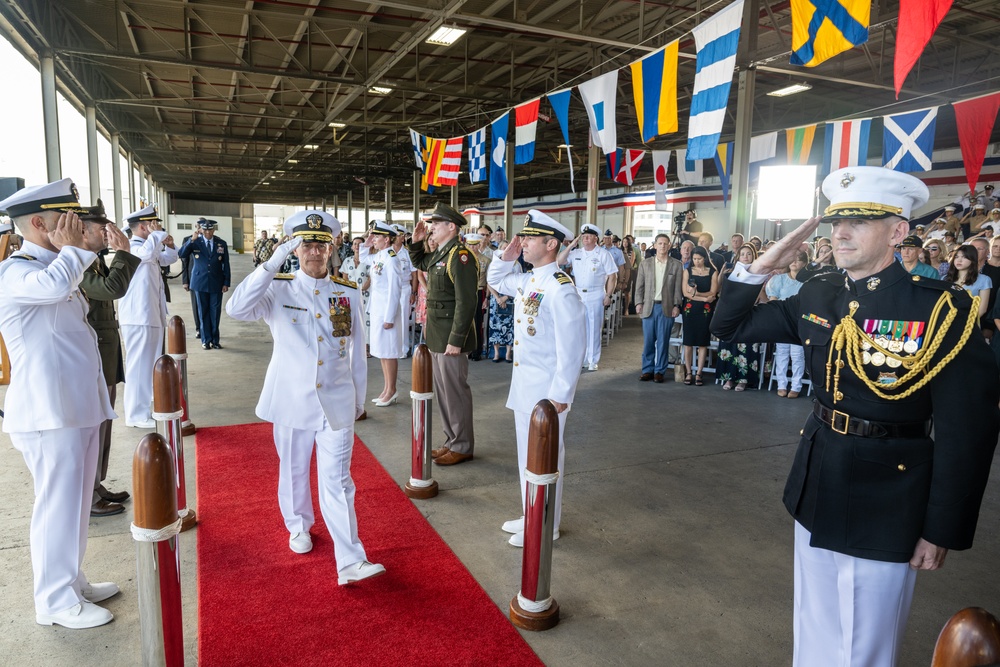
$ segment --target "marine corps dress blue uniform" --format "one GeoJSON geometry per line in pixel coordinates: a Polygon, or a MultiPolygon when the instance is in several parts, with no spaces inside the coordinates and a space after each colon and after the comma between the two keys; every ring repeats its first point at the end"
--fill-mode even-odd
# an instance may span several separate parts
{"type": "MultiPolygon", "coordinates": [[[[782,498],[795,523],[795,666],[866,665],[885,667],[895,665],[911,602],[916,571],[908,565],[920,543],[951,550],[970,549],[998,435],[998,368],[979,330],[976,302],[962,287],[910,274],[888,254],[891,263],[872,275],[850,277],[833,273],[812,278],[790,299],[754,306],[763,278],[738,265],[724,290],[711,330],[723,340],[803,344],[816,398],[813,414],[806,420],[782,498]]],[[[927,200],[927,188],[915,177],[876,167],[854,167],[831,173],[822,189],[831,202],[824,219],[834,222],[834,248],[853,239],[835,225],[897,224],[927,200]]]]}
{"type": "Polygon", "coordinates": [[[274,439],[280,462],[278,496],[280,509],[290,536],[289,547],[297,553],[306,553],[313,547],[308,533],[314,522],[309,473],[314,442],[316,446],[320,508],[334,543],[335,560],[342,584],[384,572],[382,566],[369,563],[359,535],[354,501],[355,487],[350,472],[355,420],[364,410],[363,405],[367,384],[366,355],[360,293],[354,284],[335,276],[311,277],[300,268],[293,274],[276,274],[293,248],[314,243],[330,243],[340,232],[340,223],[329,213],[307,210],[292,215],[285,223],[285,233],[294,238],[276,248],[270,259],[255,269],[234,291],[226,306],[226,312],[235,319],[247,321],[262,319],[269,325],[275,344],[256,411],[258,417],[273,424],[274,439]]]}

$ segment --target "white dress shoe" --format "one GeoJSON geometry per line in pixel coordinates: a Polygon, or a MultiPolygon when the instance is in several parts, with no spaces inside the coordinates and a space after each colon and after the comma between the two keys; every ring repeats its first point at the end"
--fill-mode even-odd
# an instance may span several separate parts
{"type": "Polygon", "coordinates": [[[291,535],[289,541],[289,547],[294,553],[303,554],[310,552],[313,548],[313,544],[309,532],[298,532],[291,535]]]}
{"type": "Polygon", "coordinates": [[[377,407],[386,407],[396,403],[398,396],[398,392],[393,394],[390,398],[385,401],[380,401],[376,400],[375,405],[377,407]]]}
{"type": "Polygon", "coordinates": [[[598,364],[594,363],[593,363],[589,365],[589,371],[597,371],[598,369],[598,364]]]}
{"type": "Polygon", "coordinates": [[[384,566],[380,564],[375,564],[364,560],[338,571],[338,585],[345,585],[384,574],[386,570],[384,566]]]}
{"type": "Polygon", "coordinates": [[[150,429],[155,429],[157,425],[156,421],[152,419],[149,419],[144,421],[138,422],[126,422],[126,426],[135,428],[150,429]]]}
{"type": "Polygon", "coordinates": [[[60,625],[67,628],[76,629],[83,629],[101,626],[108,623],[114,618],[111,612],[88,601],[83,601],[69,609],[55,614],[36,614],[36,622],[41,625],[60,625]]]}
{"type": "Polygon", "coordinates": [[[102,582],[100,583],[91,583],[81,587],[81,595],[88,601],[92,603],[100,602],[109,599],[120,592],[119,586],[112,582],[102,582]]]}
{"type": "MultiPolygon", "coordinates": [[[[520,532],[514,533],[508,541],[510,545],[520,548],[523,548],[524,544],[524,535],[523,530],[520,532]]],[[[559,540],[560,535],[559,530],[555,530],[553,534],[553,541],[559,540]]]]}
{"type": "Polygon", "coordinates": [[[517,519],[506,521],[502,526],[502,531],[513,534],[515,534],[523,531],[524,527],[524,518],[523,516],[517,519]]]}

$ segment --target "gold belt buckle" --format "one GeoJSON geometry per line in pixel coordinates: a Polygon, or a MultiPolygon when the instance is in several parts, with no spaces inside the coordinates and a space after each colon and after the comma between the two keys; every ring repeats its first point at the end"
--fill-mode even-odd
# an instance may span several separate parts
{"type": "Polygon", "coordinates": [[[847,435],[850,421],[850,416],[845,413],[834,409],[831,421],[831,427],[834,432],[843,435],[847,435]],[[838,417],[843,418],[843,428],[838,428],[837,425],[838,417]]]}

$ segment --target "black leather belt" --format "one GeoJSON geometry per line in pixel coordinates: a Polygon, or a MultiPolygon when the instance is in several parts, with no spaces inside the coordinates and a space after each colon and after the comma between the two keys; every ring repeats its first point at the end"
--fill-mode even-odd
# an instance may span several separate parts
{"type": "Polygon", "coordinates": [[[932,421],[928,420],[920,422],[894,423],[872,421],[853,417],[841,411],[828,408],[817,401],[814,404],[813,414],[823,423],[839,434],[875,438],[893,437],[898,438],[917,438],[926,437],[930,434],[932,421]]]}

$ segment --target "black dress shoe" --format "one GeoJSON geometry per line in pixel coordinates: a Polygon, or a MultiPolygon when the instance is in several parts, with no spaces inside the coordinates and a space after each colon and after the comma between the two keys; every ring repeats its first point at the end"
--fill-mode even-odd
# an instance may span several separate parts
{"type": "Polygon", "coordinates": [[[218,343],[213,343],[212,346],[212,348],[217,349],[223,349],[221,345],[218,343]]]}
{"type": "Polygon", "coordinates": [[[204,350],[208,350],[211,349],[211,345],[210,345],[206,343],[201,345],[204,350]]]}
{"type": "Polygon", "coordinates": [[[97,490],[98,495],[104,500],[114,503],[122,503],[126,501],[130,498],[130,494],[127,492],[112,492],[108,490],[102,485],[100,485],[97,490]]]}
{"type": "Polygon", "coordinates": [[[663,374],[658,373],[654,375],[653,380],[656,383],[662,383],[664,382],[664,378],[663,374]]]}
{"type": "Polygon", "coordinates": [[[650,381],[654,377],[652,373],[642,373],[639,377],[639,381],[646,382],[650,381]]]}
{"type": "Polygon", "coordinates": [[[103,517],[116,515],[124,512],[125,508],[123,505],[102,499],[92,505],[90,513],[90,517],[103,517]]]}

